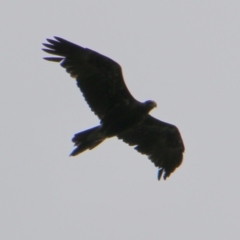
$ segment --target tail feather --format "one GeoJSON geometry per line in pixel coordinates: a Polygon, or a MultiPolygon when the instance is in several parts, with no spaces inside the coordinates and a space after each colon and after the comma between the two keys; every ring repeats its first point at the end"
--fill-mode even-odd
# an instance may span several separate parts
{"type": "Polygon", "coordinates": [[[98,125],[97,127],[96,127],[89,129],[86,130],[78,133],[74,135],[73,139],[72,137],[72,142],[76,143],[75,144],[75,146],[78,146],[80,143],[88,138],[89,138],[89,137],[92,133],[96,133],[98,131],[99,127],[98,125]]]}
{"type": "Polygon", "coordinates": [[[75,156],[79,154],[88,149],[92,149],[98,145],[105,140],[105,138],[101,133],[99,130],[100,130],[100,126],[99,126],[92,128],[79,133],[75,134],[72,140],[73,141],[75,146],[77,146],[72,152],[70,155],[71,156],[75,156]]]}

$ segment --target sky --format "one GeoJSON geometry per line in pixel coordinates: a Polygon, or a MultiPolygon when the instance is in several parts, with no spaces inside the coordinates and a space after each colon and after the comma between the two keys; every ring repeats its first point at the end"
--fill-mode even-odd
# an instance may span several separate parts
{"type": "Polygon", "coordinates": [[[52,0],[30,1],[2,0],[0,12],[0,65],[0,112],[0,239],[13,240],[62,240],[66,239],[105,240],[151,239],[180,240],[224,239],[240,240],[239,222],[240,218],[239,168],[240,104],[240,1],[202,0],[150,0],[146,1],[128,0],[117,1],[113,0],[72,0],[66,1],[52,0]],[[74,134],[100,124],[97,118],[89,109],[73,79],[56,63],[43,61],[47,54],[41,51],[41,44],[54,36],[58,36],[101,53],[113,59],[121,65],[126,83],[134,97],[140,101],[151,99],[158,103],[158,108],[150,112],[154,117],[173,124],[179,128],[186,147],[183,164],[165,181],[157,181],[157,169],[147,157],[140,154],[131,147],[115,138],[107,140],[92,151],[87,151],[76,157],[68,157],[73,148],[71,139],[74,134]]]}

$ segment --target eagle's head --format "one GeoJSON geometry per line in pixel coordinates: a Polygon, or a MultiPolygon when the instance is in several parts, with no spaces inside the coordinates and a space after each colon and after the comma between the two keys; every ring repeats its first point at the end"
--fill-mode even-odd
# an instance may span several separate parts
{"type": "Polygon", "coordinates": [[[144,105],[147,110],[147,112],[150,112],[153,108],[157,107],[157,103],[156,102],[151,100],[148,100],[144,102],[144,105]]]}

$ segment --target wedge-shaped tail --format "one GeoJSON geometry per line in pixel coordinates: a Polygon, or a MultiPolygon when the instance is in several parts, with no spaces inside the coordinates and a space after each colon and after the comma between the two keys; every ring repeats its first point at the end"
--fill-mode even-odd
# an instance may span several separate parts
{"type": "Polygon", "coordinates": [[[98,145],[105,140],[105,139],[101,133],[101,126],[97,126],[97,127],[92,128],[81,132],[74,135],[73,139],[72,140],[75,144],[75,146],[77,146],[70,155],[71,156],[75,156],[79,154],[88,149],[92,149],[98,145]]]}

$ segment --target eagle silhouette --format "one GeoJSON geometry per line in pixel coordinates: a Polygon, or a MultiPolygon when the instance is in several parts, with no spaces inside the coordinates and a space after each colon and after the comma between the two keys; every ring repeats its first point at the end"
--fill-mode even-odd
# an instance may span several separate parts
{"type": "Polygon", "coordinates": [[[184,145],[179,131],[177,127],[173,125],[159,120],[148,114],[157,104],[153,101],[149,100],[142,103],[135,99],[129,91],[124,81],[120,65],[111,59],[87,48],[84,48],[59,37],[53,37],[56,39],[47,39],[48,43],[43,44],[46,48],[42,50],[58,57],[45,57],[46,60],[60,63],[72,77],[76,79],[77,84],[90,108],[100,118],[100,125],[84,131],[75,134],[72,140],[76,147],[70,155],[73,156],[77,155],[88,149],[92,149],[108,138],[115,136],[136,149],[140,153],[147,155],[150,160],[158,167],[158,181],[162,176],[165,180],[175,169],[181,165],[183,159],[184,145]]]}

